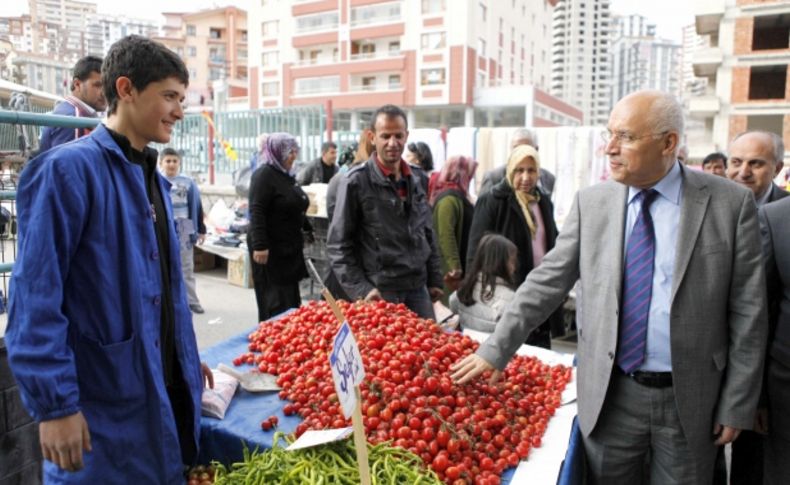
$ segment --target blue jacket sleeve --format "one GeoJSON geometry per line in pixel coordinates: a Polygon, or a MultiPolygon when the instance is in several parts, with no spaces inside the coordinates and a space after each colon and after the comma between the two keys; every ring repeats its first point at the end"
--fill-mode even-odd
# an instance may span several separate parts
{"type": "Polygon", "coordinates": [[[89,207],[85,180],[69,167],[71,160],[55,160],[45,155],[32,161],[22,174],[18,191],[17,210],[19,226],[18,255],[14,266],[9,295],[9,320],[5,337],[11,369],[19,385],[23,402],[35,421],[45,421],[73,414],[78,411],[79,392],[73,352],[68,344],[70,323],[63,311],[64,284],[79,244],[89,207]]]}
{"type": "MultiPolygon", "coordinates": [[[[73,140],[77,138],[77,130],[73,128],[51,127],[45,127],[42,131],[39,147],[39,153],[42,153],[54,147],[73,140]]],[[[76,116],[76,109],[66,102],[62,102],[53,110],[52,114],[67,116],[76,116]]]]}

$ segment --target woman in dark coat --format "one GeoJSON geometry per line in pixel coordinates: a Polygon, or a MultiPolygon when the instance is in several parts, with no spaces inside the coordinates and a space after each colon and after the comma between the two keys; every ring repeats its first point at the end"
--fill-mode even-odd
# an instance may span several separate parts
{"type": "MultiPolygon", "coordinates": [[[[528,273],[541,262],[545,254],[554,247],[558,232],[553,216],[553,206],[548,197],[542,195],[537,186],[540,165],[538,153],[532,146],[522,145],[516,147],[510,154],[507,165],[506,177],[489,192],[483,195],[476,203],[468,244],[467,267],[473,259],[479,241],[485,233],[496,233],[502,235],[515,244],[518,249],[518,262],[513,281],[519,286],[526,278],[528,273]]],[[[552,320],[562,316],[559,310],[529,336],[527,344],[547,348],[551,346],[550,328],[552,320]]]]}
{"type": "Polygon", "coordinates": [[[250,225],[247,242],[250,253],[259,320],[263,321],[288,309],[300,306],[299,281],[307,276],[303,255],[303,231],[312,232],[305,214],[309,204],[308,197],[297,184],[291,170],[299,150],[297,139],[286,133],[275,133],[268,136],[262,155],[262,165],[253,174],[250,187],[250,225]]]}

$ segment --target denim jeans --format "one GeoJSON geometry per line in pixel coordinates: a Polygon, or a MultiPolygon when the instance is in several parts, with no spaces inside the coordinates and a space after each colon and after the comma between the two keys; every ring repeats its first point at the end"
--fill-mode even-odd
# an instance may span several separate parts
{"type": "Polygon", "coordinates": [[[420,317],[426,319],[435,319],[435,315],[432,302],[427,287],[424,286],[413,290],[391,291],[381,291],[382,298],[387,301],[393,303],[403,303],[420,317]]]}

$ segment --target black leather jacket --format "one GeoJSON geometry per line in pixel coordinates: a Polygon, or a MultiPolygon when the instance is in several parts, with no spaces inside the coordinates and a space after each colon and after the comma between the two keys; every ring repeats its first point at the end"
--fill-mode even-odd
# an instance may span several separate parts
{"type": "Polygon", "coordinates": [[[384,291],[399,291],[442,286],[439,254],[436,245],[432,223],[432,212],[427,200],[427,196],[417,176],[413,173],[407,177],[408,193],[405,200],[400,200],[394,180],[384,175],[375,160],[371,158],[362,165],[354,168],[344,177],[340,179],[334,213],[329,229],[327,248],[331,265],[341,284],[352,299],[363,298],[374,288],[384,291]]]}

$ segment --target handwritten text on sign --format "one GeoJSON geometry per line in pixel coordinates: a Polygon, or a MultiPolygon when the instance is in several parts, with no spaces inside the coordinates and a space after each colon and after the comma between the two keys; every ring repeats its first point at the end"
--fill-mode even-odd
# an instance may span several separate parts
{"type": "Polygon", "coordinates": [[[333,344],[333,350],[330,356],[330,364],[333,376],[334,384],[344,415],[347,419],[351,416],[357,403],[354,390],[363,380],[365,376],[360,353],[354,337],[347,322],[344,322],[335,337],[333,344]]]}

